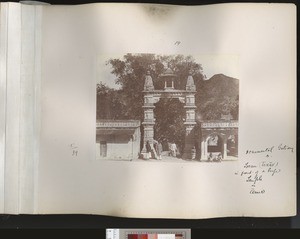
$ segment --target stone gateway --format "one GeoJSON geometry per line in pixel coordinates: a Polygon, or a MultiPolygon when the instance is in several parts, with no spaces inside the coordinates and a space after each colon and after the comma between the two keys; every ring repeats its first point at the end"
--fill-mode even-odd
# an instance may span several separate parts
{"type": "Polygon", "coordinates": [[[174,88],[174,81],[176,76],[170,68],[168,68],[160,77],[164,82],[164,90],[155,90],[153,82],[149,70],[146,74],[144,88],[144,103],[143,107],[144,113],[144,120],[142,123],[144,132],[143,133],[143,138],[141,154],[145,156],[147,152],[146,147],[146,142],[150,142],[153,147],[154,137],[154,133],[155,117],[154,113],[155,105],[161,98],[175,98],[185,104],[184,107],[186,115],[184,124],[185,126],[185,133],[184,148],[182,158],[187,160],[191,159],[213,161],[213,160],[236,159],[238,154],[238,122],[229,119],[217,121],[209,121],[198,123],[196,121],[196,108],[195,100],[196,88],[191,71],[188,76],[185,90],[179,90],[174,88]]]}
{"type": "Polygon", "coordinates": [[[155,108],[154,104],[158,102],[162,98],[176,98],[180,100],[180,102],[185,103],[186,119],[185,123],[184,123],[186,131],[185,138],[185,144],[183,153],[182,157],[185,159],[192,159],[192,149],[195,145],[195,139],[194,134],[192,131],[196,125],[195,114],[196,105],[195,104],[195,97],[196,89],[192,75],[190,73],[187,79],[186,90],[178,90],[174,88],[174,81],[176,76],[170,68],[166,68],[168,69],[161,75],[161,79],[164,80],[164,90],[155,90],[154,88],[152,79],[148,70],[145,80],[144,91],[144,103],[143,107],[144,111],[144,120],[142,124],[144,129],[143,146],[141,153],[142,155],[146,155],[146,142],[149,141],[151,145],[153,145],[154,135],[154,127],[155,123],[154,108],[155,108]]]}

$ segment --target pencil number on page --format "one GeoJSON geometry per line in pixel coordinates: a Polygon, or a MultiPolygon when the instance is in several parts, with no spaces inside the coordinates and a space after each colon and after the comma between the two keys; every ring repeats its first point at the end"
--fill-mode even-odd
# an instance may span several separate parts
{"type": "Polygon", "coordinates": [[[72,143],[68,146],[70,147],[71,155],[71,156],[76,157],[78,156],[78,146],[74,143],[72,143]]]}

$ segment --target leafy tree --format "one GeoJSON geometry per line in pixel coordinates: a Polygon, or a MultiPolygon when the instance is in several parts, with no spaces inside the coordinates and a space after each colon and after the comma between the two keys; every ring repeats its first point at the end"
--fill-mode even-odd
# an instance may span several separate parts
{"type": "Polygon", "coordinates": [[[231,115],[232,119],[236,120],[238,119],[239,99],[239,87],[238,80],[221,74],[216,74],[208,80],[201,82],[201,86],[198,86],[196,96],[197,112],[199,116],[200,120],[220,120],[223,115],[231,115]]]}
{"type": "MultiPolygon", "coordinates": [[[[97,119],[135,119],[143,121],[143,98],[144,82],[146,73],[149,69],[156,90],[163,89],[164,83],[160,76],[169,66],[177,77],[175,80],[175,89],[185,89],[187,78],[191,70],[197,90],[196,96],[197,116],[197,120],[220,120],[222,115],[231,115],[233,119],[238,119],[239,95],[238,80],[221,74],[215,75],[208,80],[204,80],[201,64],[197,63],[191,56],[175,55],[133,54],[126,54],[120,59],[111,59],[107,61],[107,65],[110,65],[112,69],[111,73],[116,76],[116,83],[120,85],[120,90],[112,89],[101,83],[97,85],[97,119]]],[[[183,124],[183,120],[185,113],[181,103],[178,101],[162,99],[156,105],[155,112],[156,118],[155,133],[155,137],[160,140],[175,140],[178,145],[182,145],[183,136],[185,129],[183,124]]]]}
{"type": "Polygon", "coordinates": [[[125,103],[123,99],[123,94],[121,94],[121,91],[109,88],[104,84],[101,83],[97,85],[97,119],[130,119],[130,117],[126,118],[126,107],[125,103]]]}
{"type": "Polygon", "coordinates": [[[161,142],[172,142],[176,143],[182,152],[184,144],[185,129],[184,124],[184,120],[185,113],[184,104],[177,99],[169,99],[163,98],[159,102],[155,104],[154,114],[156,115],[156,120],[154,128],[154,133],[155,139],[161,142]]]}
{"type": "Polygon", "coordinates": [[[195,81],[201,81],[203,78],[201,73],[202,69],[201,65],[195,62],[191,56],[176,55],[166,56],[151,54],[127,54],[121,59],[111,59],[106,63],[112,67],[112,72],[117,78],[115,82],[121,86],[121,90],[119,92],[122,96],[123,104],[126,110],[121,112],[126,120],[129,116],[132,119],[136,119],[143,120],[143,97],[144,81],[146,73],[149,69],[154,85],[155,89],[163,89],[164,83],[160,77],[167,67],[171,68],[177,76],[175,83],[175,89],[185,89],[187,77],[190,70],[193,72],[195,81]]]}
{"type": "Polygon", "coordinates": [[[227,96],[222,96],[224,97],[208,98],[203,101],[203,102],[199,108],[201,110],[203,117],[204,120],[220,120],[222,117],[222,115],[230,115],[230,118],[233,119],[237,120],[238,118],[238,99],[229,97],[227,96]]]}

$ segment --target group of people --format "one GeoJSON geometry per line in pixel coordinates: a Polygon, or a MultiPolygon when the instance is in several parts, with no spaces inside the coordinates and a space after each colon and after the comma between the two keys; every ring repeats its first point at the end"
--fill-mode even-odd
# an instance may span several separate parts
{"type": "Polygon", "coordinates": [[[149,141],[146,142],[146,150],[147,154],[146,158],[149,159],[151,158],[160,160],[162,159],[161,155],[163,150],[162,144],[159,142],[155,140],[153,140],[153,148],[149,141]]]}
{"type": "Polygon", "coordinates": [[[211,162],[211,161],[216,162],[221,162],[222,160],[222,154],[220,153],[214,156],[212,152],[210,152],[210,154],[208,156],[208,161],[211,162]]]}
{"type": "Polygon", "coordinates": [[[179,151],[176,144],[174,143],[168,143],[169,149],[169,156],[176,157],[179,153],[179,151]]]}
{"type": "MultiPolygon", "coordinates": [[[[145,159],[154,159],[161,160],[162,158],[163,147],[162,143],[157,141],[153,139],[153,143],[152,145],[148,139],[146,142],[146,155],[144,155],[145,159]]],[[[168,156],[176,157],[180,154],[179,150],[177,146],[174,142],[172,143],[168,142],[168,147],[169,151],[168,152],[168,156]]],[[[222,160],[222,154],[219,152],[213,152],[215,153],[210,152],[208,155],[207,160],[209,162],[221,162],[222,160]]],[[[196,159],[196,148],[194,145],[191,150],[191,159],[194,160],[196,159]]]]}
{"type": "MultiPolygon", "coordinates": [[[[148,159],[153,158],[151,159],[156,159],[161,160],[162,158],[163,147],[161,142],[156,141],[158,140],[153,140],[153,147],[148,140],[146,143],[146,158],[148,159]]],[[[179,151],[177,145],[174,143],[168,143],[168,147],[169,151],[168,156],[176,157],[179,155],[179,151]]]]}

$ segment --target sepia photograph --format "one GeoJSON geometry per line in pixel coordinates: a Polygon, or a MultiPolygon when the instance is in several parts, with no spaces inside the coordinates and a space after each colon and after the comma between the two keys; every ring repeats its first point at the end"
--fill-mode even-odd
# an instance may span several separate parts
{"type": "Polygon", "coordinates": [[[96,155],[97,159],[136,161],[193,162],[211,162],[234,161],[238,159],[238,127],[239,105],[239,80],[229,75],[224,74],[210,64],[207,70],[203,67],[198,57],[179,55],[133,54],[129,53],[122,56],[108,57],[101,60],[97,83],[96,155]]]}

